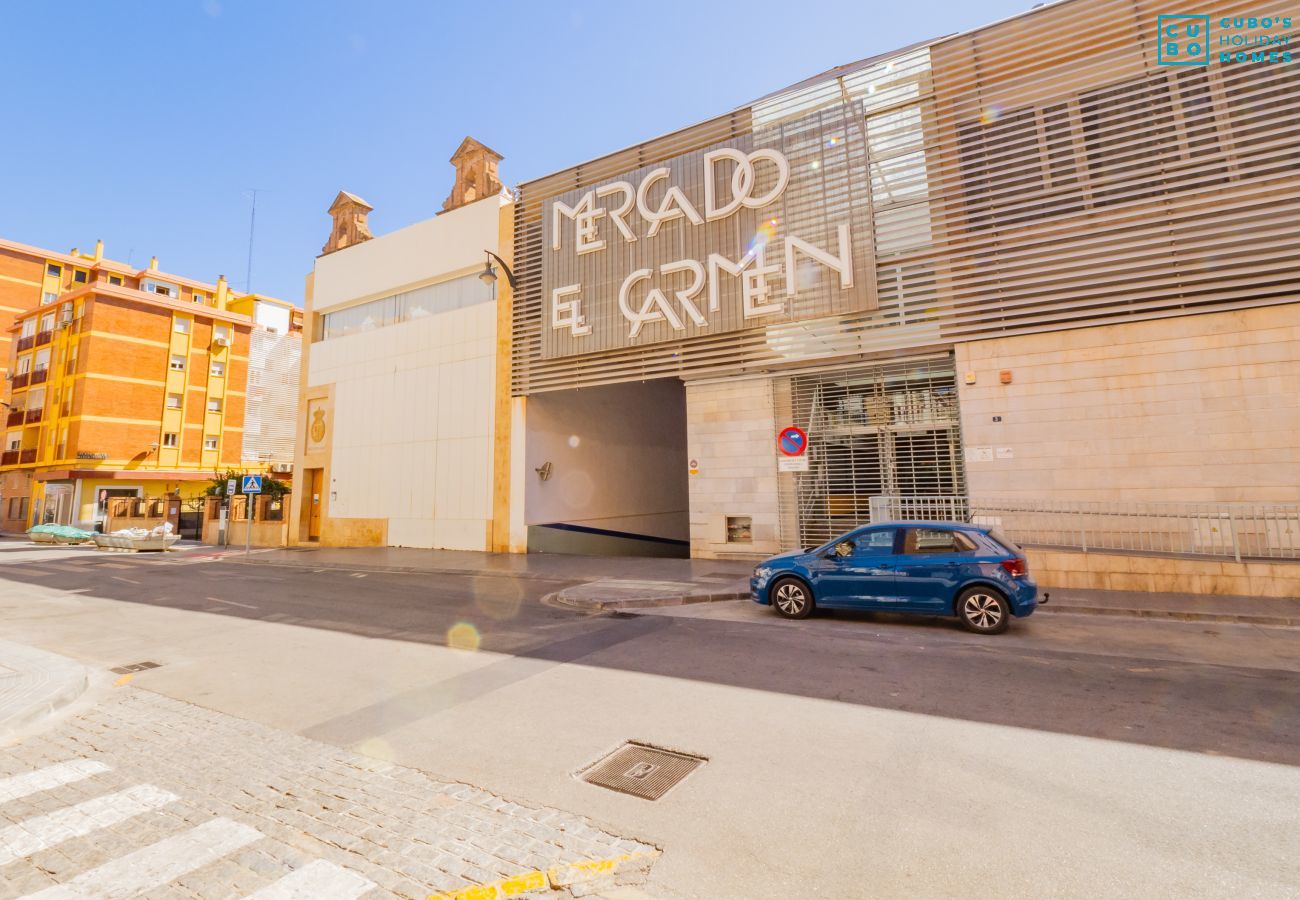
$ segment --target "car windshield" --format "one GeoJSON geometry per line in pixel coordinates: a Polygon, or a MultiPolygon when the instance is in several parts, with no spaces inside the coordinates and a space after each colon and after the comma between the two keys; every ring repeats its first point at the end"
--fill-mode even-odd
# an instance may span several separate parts
{"type": "Polygon", "coordinates": [[[1019,555],[1023,555],[1022,549],[1002,532],[998,529],[994,528],[987,532],[991,538],[1014,554],[1019,555]]]}

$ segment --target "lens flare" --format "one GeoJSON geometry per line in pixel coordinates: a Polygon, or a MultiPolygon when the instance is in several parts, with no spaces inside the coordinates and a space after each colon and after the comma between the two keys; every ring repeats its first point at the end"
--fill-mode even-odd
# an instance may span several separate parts
{"type": "Polygon", "coordinates": [[[502,621],[515,618],[518,614],[523,600],[523,589],[520,583],[513,580],[491,577],[474,578],[471,584],[475,604],[479,611],[493,620],[502,621]]]}
{"type": "Polygon", "coordinates": [[[843,142],[843,138],[834,134],[826,140],[826,147],[834,147],[843,142]]]}
{"type": "Polygon", "coordinates": [[[814,171],[819,170],[820,168],[820,160],[814,160],[809,163],[809,168],[814,171]]]}
{"type": "Polygon", "coordinates": [[[1001,117],[1003,111],[1001,106],[997,104],[991,104],[982,111],[980,116],[982,124],[988,125],[998,121],[1001,117]]]}
{"type": "Polygon", "coordinates": [[[779,223],[778,218],[773,217],[760,224],[750,242],[747,249],[746,258],[751,258],[763,250],[769,243],[775,239],[777,227],[779,223]]]}
{"type": "Polygon", "coordinates": [[[575,435],[570,435],[567,442],[569,447],[575,449],[580,446],[581,440],[579,436],[575,435]]]}
{"type": "Polygon", "coordinates": [[[455,624],[447,631],[447,646],[453,649],[475,651],[480,647],[481,637],[479,630],[472,624],[464,621],[455,624]]]}

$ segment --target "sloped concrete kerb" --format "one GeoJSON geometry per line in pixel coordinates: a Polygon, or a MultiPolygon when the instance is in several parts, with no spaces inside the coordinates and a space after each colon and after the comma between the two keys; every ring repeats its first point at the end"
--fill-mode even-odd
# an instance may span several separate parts
{"type": "Polygon", "coordinates": [[[89,671],[75,661],[28,646],[0,640],[0,741],[4,741],[22,728],[52,713],[76,699],[86,690],[89,682],[89,671]]]}
{"type": "Polygon", "coordinates": [[[672,591],[661,594],[653,594],[640,591],[624,596],[619,596],[619,590],[596,581],[566,588],[548,595],[546,601],[577,609],[600,611],[616,611],[641,608],[651,608],[710,602],[728,601],[746,599],[750,596],[748,590],[725,589],[721,584],[713,591],[672,591]]]}

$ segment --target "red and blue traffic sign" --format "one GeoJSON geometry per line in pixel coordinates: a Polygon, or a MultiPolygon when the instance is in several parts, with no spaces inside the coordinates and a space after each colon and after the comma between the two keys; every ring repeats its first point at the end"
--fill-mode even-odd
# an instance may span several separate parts
{"type": "Polygon", "coordinates": [[[790,457],[796,457],[804,454],[807,448],[807,437],[805,432],[796,426],[788,426],[780,431],[778,435],[778,447],[781,453],[790,457]]]}

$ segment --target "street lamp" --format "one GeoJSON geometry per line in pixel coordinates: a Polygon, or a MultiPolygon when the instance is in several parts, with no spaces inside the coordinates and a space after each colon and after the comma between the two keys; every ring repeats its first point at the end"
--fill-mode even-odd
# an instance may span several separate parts
{"type": "Polygon", "coordinates": [[[497,255],[491,251],[484,250],[489,258],[485,262],[485,267],[478,277],[485,284],[490,286],[495,284],[497,277],[492,261],[495,260],[501,267],[512,290],[516,288],[516,280],[509,266],[497,255]]]}

